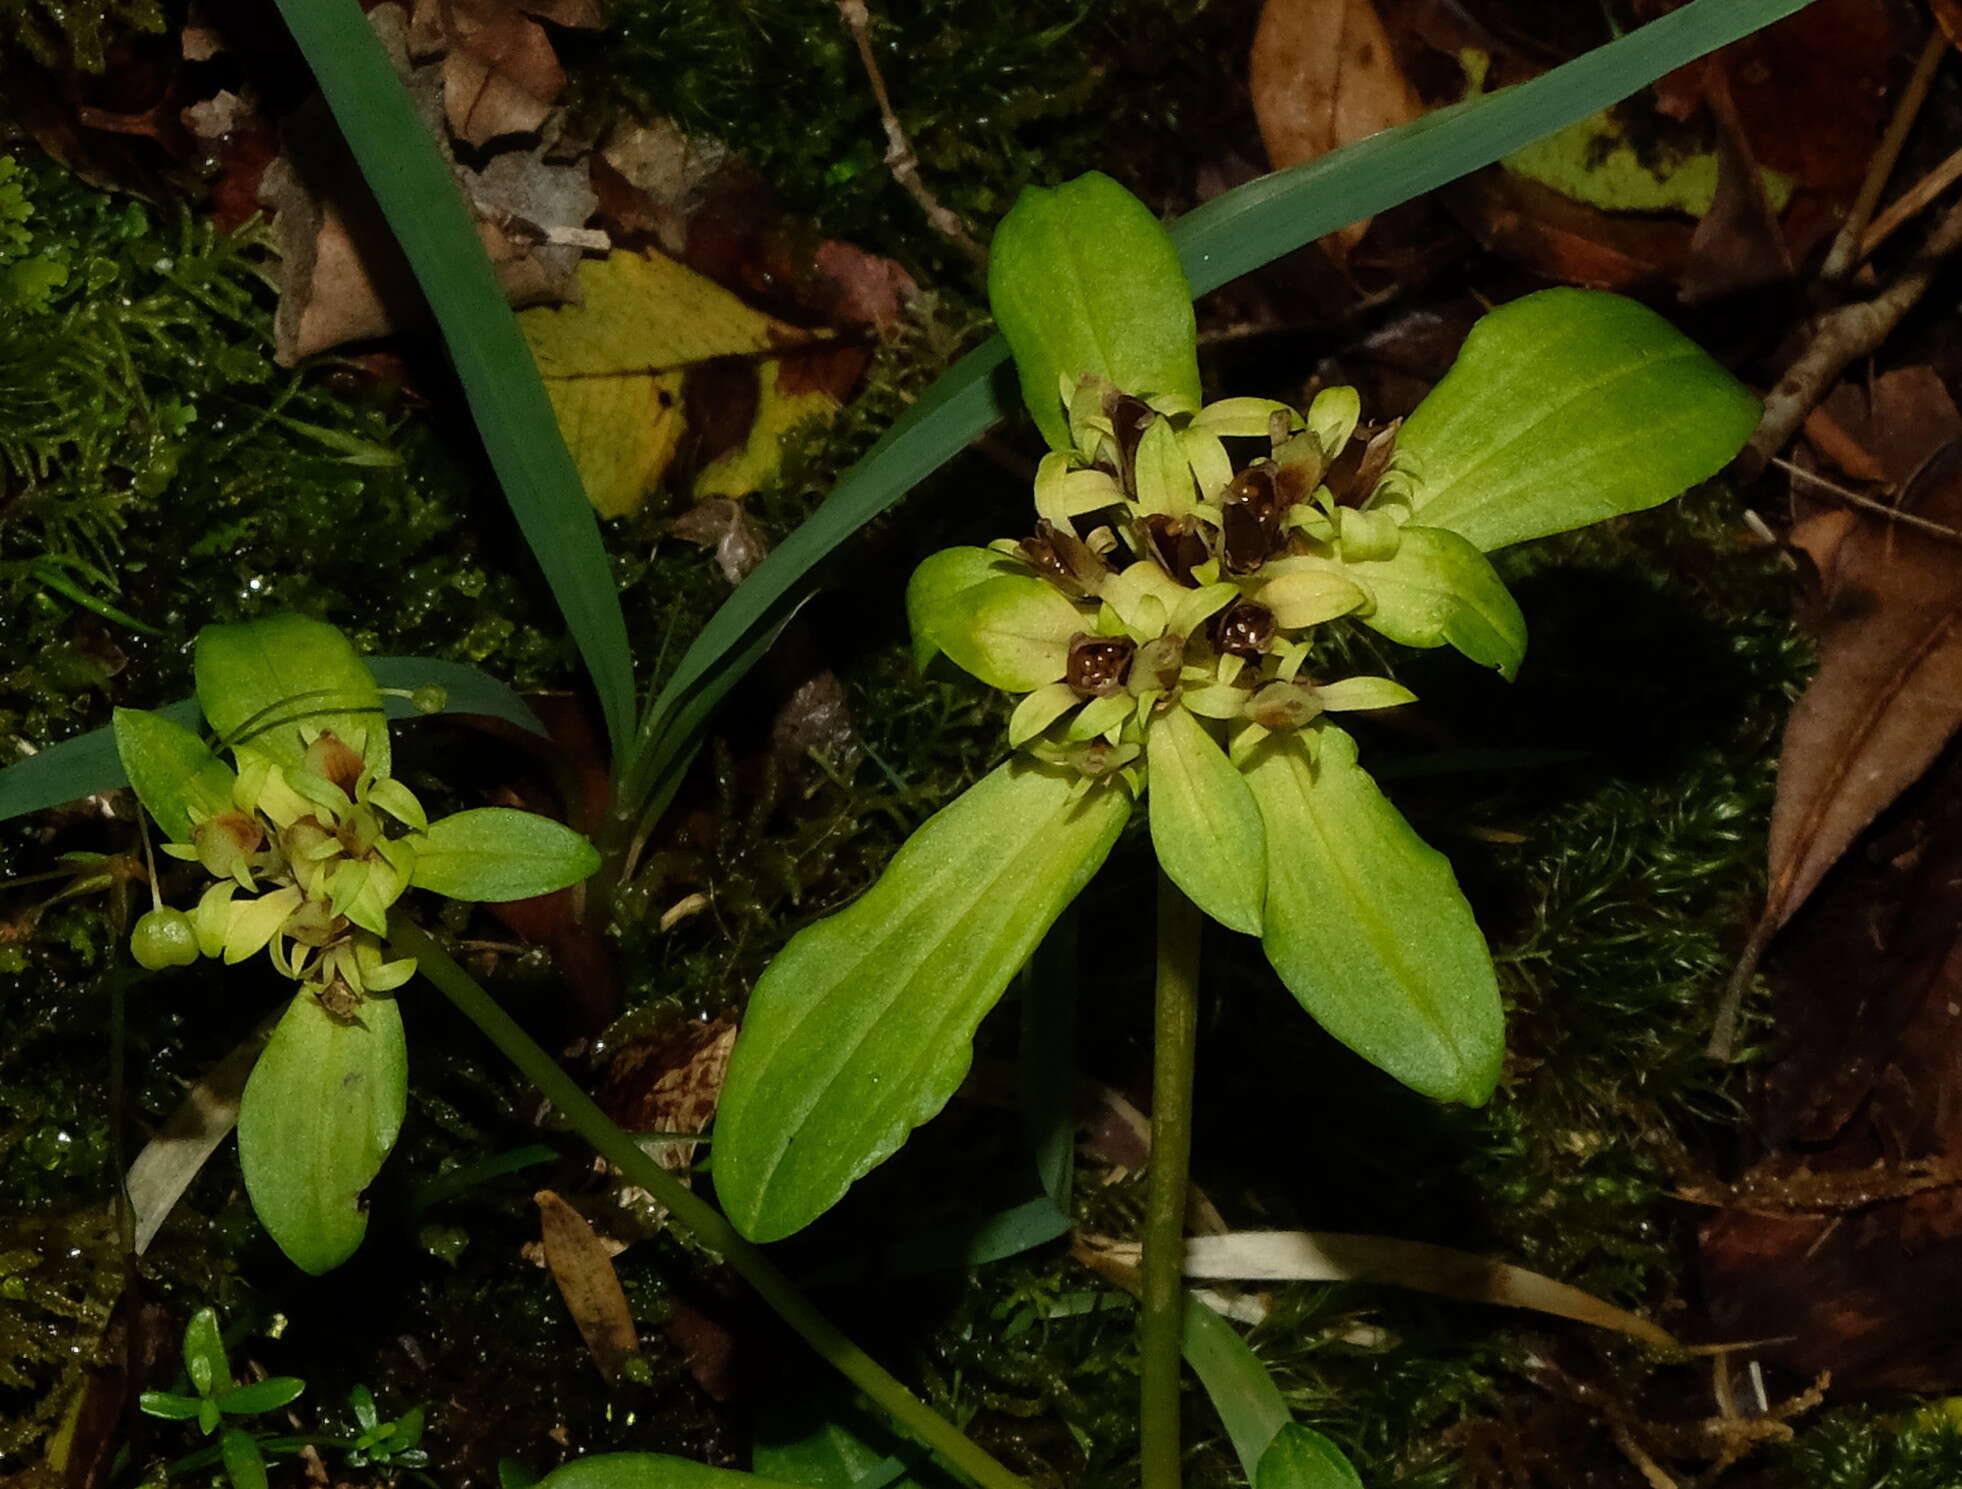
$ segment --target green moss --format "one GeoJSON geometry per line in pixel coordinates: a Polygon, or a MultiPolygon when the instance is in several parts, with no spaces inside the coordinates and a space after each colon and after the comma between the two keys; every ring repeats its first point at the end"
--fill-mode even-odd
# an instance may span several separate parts
{"type": "Polygon", "coordinates": [[[162,33],[165,23],[163,7],[155,0],[0,0],[0,59],[15,48],[46,68],[99,73],[105,69],[109,49],[132,36],[162,33]]]}
{"type": "Polygon", "coordinates": [[[1953,1422],[1921,1415],[1904,1421],[1863,1408],[1833,1414],[1801,1435],[1798,1440],[1777,1455],[1777,1483],[1781,1489],[1947,1489],[1962,1481],[1962,1434],[1953,1422]]]}

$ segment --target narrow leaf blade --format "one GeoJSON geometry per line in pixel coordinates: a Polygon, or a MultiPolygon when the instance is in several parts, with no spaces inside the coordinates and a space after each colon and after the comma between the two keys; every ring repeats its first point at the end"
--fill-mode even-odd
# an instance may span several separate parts
{"type": "Polygon", "coordinates": [[[1397,448],[1416,461],[1415,520],[1426,526],[1451,529],[1485,551],[1652,507],[1712,476],[1735,455],[1756,427],[1762,408],[1754,395],[1667,321],[1633,300],[1593,291],[1559,288],[1524,296],[1489,313],[1474,326],[1452,368],[1400,428],[1397,448]]]}
{"type": "Polygon", "coordinates": [[[1357,763],[1354,740],[1338,728],[1324,726],[1313,765],[1298,734],[1263,745],[1246,774],[1266,824],[1269,868],[1264,940],[1269,959],[1298,1000],[1335,1038],[1413,1089],[1438,1099],[1483,1104],[1496,1083],[1504,1050],[1503,1011],[1486,945],[1445,857],[1423,843],[1357,763]]]}
{"type": "Polygon", "coordinates": [[[298,1267],[317,1276],[337,1266],[358,1247],[368,1223],[361,1197],[395,1143],[407,1106],[406,1046],[399,1012],[393,998],[365,998],[353,1022],[337,1021],[310,992],[293,998],[246,1085],[239,1112],[240,1159],[248,1194],[267,1232],[298,1267]]]}
{"type": "Polygon", "coordinates": [[[624,756],[631,731],[633,700],[631,653],[610,561],[544,387],[449,168],[419,118],[379,39],[354,0],[279,0],[280,12],[313,70],[334,115],[434,314],[488,453],[525,540],[541,567],[593,680],[616,756],[624,756]]]}
{"type": "Polygon", "coordinates": [[[797,1231],[835,1203],[852,1183],[898,1149],[910,1131],[940,1110],[968,1071],[974,1030],[1049,926],[1100,865],[1130,811],[1122,791],[1103,788],[1073,803],[1070,779],[1018,761],[1005,764],[931,819],[903,845],[876,885],[849,908],[801,931],[758,981],[730,1064],[715,1132],[716,1188],[732,1221],[754,1240],[775,1240],[797,1231]]]}

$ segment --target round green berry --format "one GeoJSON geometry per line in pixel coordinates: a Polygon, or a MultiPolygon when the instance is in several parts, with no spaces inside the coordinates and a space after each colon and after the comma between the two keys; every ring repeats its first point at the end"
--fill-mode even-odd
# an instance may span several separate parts
{"type": "Polygon", "coordinates": [[[439,685],[427,683],[415,687],[410,694],[411,705],[418,713],[426,715],[442,712],[447,704],[447,691],[439,685]]]}
{"type": "Polygon", "coordinates": [[[188,965],[198,959],[199,949],[196,934],[189,916],[180,909],[158,908],[145,913],[137,922],[131,935],[131,952],[137,962],[146,969],[155,971],[168,967],[188,965]]]}

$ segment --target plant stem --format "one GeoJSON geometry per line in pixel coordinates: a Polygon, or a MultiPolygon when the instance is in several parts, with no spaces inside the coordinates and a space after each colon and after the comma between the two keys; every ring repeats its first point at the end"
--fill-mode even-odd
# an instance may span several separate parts
{"type": "Polygon", "coordinates": [[[1157,911],[1157,953],[1150,1167],[1142,1262],[1141,1373],[1142,1489],[1181,1489],[1180,1396],[1184,1306],[1183,1269],[1197,1016],[1197,988],[1202,920],[1197,908],[1161,871],[1157,911]]]}
{"type": "Polygon", "coordinates": [[[400,913],[390,916],[390,941],[403,954],[416,957],[418,968],[530,1080],[592,1148],[663,1205],[697,1240],[719,1254],[811,1348],[929,1448],[985,1489],[1029,1489],[1025,1483],[929,1407],[828,1321],[760,1250],[744,1239],[721,1214],[646,1154],[633,1137],[608,1118],[578,1084],[425,932],[400,913]]]}

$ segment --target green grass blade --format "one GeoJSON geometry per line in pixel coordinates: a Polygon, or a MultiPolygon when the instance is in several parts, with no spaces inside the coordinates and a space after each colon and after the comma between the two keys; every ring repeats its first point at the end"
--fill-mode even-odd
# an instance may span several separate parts
{"type": "MultiPolygon", "coordinates": [[[[1692,0],[1692,3],[1527,83],[1445,109],[1294,168],[1257,179],[1193,211],[1171,228],[1194,293],[1204,293],[1318,238],[1494,162],[1533,141],[1603,109],[1680,66],[1804,8],[1811,0],[1692,0]]],[[[751,574],[710,620],[645,714],[622,800],[629,812],[649,798],[660,779],[654,758],[679,759],[684,747],[681,714],[708,682],[724,693],[759,652],[753,643],[761,630],[780,623],[808,588],[812,572],[849,538],[1006,414],[1014,397],[1007,380],[996,378],[1008,355],[998,335],[954,365],[844,476],[825,503],[751,574]]]]}
{"type": "Polygon", "coordinates": [[[633,705],[632,657],[610,562],[537,370],[496,279],[450,170],[418,116],[384,49],[355,0],[279,0],[279,6],[435,315],[483,441],[521,530],[545,575],[593,680],[617,757],[630,739],[633,705]]]}

